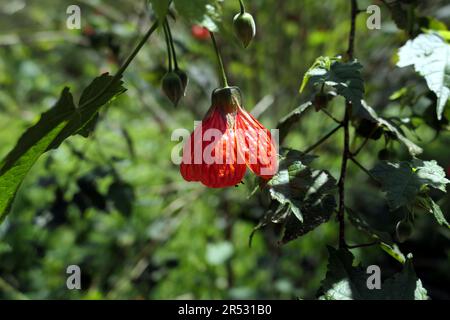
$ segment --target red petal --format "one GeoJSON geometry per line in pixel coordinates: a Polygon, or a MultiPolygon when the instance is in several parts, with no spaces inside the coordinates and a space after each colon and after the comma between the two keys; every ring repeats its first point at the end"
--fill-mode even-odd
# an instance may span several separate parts
{"type": "Polygon", "coordinates": [[[266,128],[248,112],[241,108],[239,108],[237,113],[236,122],[236,134],[238,142],[239,157],[243,158],[248,167],[256,174],[266,179],[270,178],[278,171],[278,166],[277,149],[273,141],[270,131],[266,128]]]}
{"type": "Polygon", "coordinates": [[[236,136],[233,129],[229,124],[226,117],[219,110],[213,110],[210,116],[202,122],[202,125],[196,128],[185,145],[183,151],[183,159],[180,167],[180,171],[184,179],[188,181],[199,181],[205,185],[212,188],[227,187],[236,185],[241,181],[245,173],[246,169],[245,163],[237,164],[237,145],[236,136]]]}

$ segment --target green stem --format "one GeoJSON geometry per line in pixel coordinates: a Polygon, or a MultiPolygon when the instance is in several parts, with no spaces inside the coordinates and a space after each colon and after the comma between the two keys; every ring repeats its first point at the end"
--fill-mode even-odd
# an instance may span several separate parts
{"type": "Polygon", "coordinates": [[[172,51],[172,55],[174,63],[175,70],[179,70],[178,65],[176,53],[173,40],[171,31],[170,26],[167,19],[166,18],[165,24],[167,32],[169,39],[170,46],[172,51]]]}
{"type": "Polygon", "coordinates": [[[163,27],[164,33],[166,45],[167,46],[168,62],[168,69],[170,73],[173,69],[172,62],[172,52],[171,48],[170,41],[167,29],[167,24],[165,23],[164,22],[163,27]]]}
{"type": "Polygon", "coordinates": [[[219,72],[221,75],[222,79],[222,83],[223,87],[228,87],[228,83],[224,67],[222,59],[216,42],[213,32],[210,31],[210,36],[212,40],[216,55],[218,62],[219,72]]]}
{"type": "Polygon", "coordinates": [[[108,85],[105,86],[97,95],[83,103],[78,107],[81,109],[87,106],[97,99],[110,89],[116,82],[120,80],[124,72],[140,50],[144,45],[152,34],[158,27],[158,21],[155,21],[138,44],[125,61],[111,80],[108,85]]]}
{"type": "Polygon", "coordinates": [[[240,7],[241,13],[242,14],[246,13],[245,12],[245,8],[244,4],[242,0],[239,0],[240,7]]]}

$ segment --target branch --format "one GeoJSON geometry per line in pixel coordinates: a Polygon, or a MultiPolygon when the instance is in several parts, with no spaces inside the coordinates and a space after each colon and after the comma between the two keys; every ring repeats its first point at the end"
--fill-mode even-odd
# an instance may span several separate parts
{"type": "MultiPolygon", "coordinates": [[[[345,235],[345,184],[348,159],[351,158],[350,145],[349,123],[352,106],[351,102],[347,100],[346,102],[345,113],[343,122],[344,132],[344,149],[342,155],[342,159],[340,173],[340,177],[338,181],[339,197],[339,203],[337,217],[339,224],[339,248],[346,248],[345,235]]],[[[354,50],[355,30],[356,17],[359,11],[357,5],[357,0],[351,0],[351,20],[347,53],[349,60],[353,59],[354,50]]]]}
{"type": "Polygon", "coordinates": [[[307,154],[319,146],[335,133],[337,131],[342,127],[342,124],[340,124],[337,126],[324,136],[311,146],[306,149],[303,153],[307,154]]]}

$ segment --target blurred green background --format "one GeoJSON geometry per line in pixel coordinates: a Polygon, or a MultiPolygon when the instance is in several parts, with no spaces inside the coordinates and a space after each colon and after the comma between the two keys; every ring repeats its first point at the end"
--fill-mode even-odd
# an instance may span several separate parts
{"type": "MultiPolygon", "coordinates": [[[[89,140],[77,135],[39,160],[22,185],[11,214],[0,226],[0,298],[157,299],[209,299],[232,298],[267,299],[314,298],[326,271],[327,259],[326,245],[337,245],[337,225],[335,219],[285,246],[278,246],[278,229],[268,226],[255,234],[251,249],[248,244],[249,235],[266,210],[265,200],[258,194],[248,198],[255,182],[249,173],[244,184],[234,188],[214,190],[183,180],[176,165],[171,163],[171,154],[179,142],[170,140],[172,131],[177,128],[191,129],[209,107],[211,91],[218,86],[214,52],[209,40],[196,39],[191,32],[192,23],[178,19],[172,26],[180,65],[187,71],[190,81],[186,95],[175,109],[161,93],[160,80],[166,69],[166,51],[163,33],[155,33],[124,75],[127,92],[102,111],[98,125],[89,140]],[[82,290],[67,290],[66,285],[66,268],[74,263],[82,269],[82,290]]],[[[62,1],[44,0],[0,0],[0,157],[4,156],[15,144],[22,131],[37,120],[40,113],[52,106],[64,86],[70,86],[77,95],[95,76],[107,71],[113,73],[151,22],[147,1],[105,0],[62,1]],[[82,30],[68,30],[66,9],[71,3],[81,6],[82,30]]],[[[319,55],[337,55],[346,51],[349,26],[349,1],[278,0],[246,0],[247,10],[254,15],[257,26],[257,37],[247,50],[241,48],[231,33],[232,16],[239,11],[238,1],[227,0],[222,3],[223,27],[217,36],[231,84],[242,88],[245,109],[258,108],[260,121],[269,128],[274,128],[278,120],[294,108],[314,96],[311,88],[299,96],[298,89],[304,73],[319,55]]],[[[388,99],[392,94],[406,85],[418,94],[426,89],[426,83],[410,69],[395,68],[395,52],[408,38],[396,26],[387,10],[382,6],[382,29],[367,30],[365,12],[358,17],[355,55],[363,65],[367,102],[383,115],[410,115],[416,108],[431,114],[430,100],[423,96],[412,108],[388,99]]],[[[413,238],[399,246],[404,253],[413,252],[416,271],[433,299],[450,299],[450,232],[434,223],[431,215],[422,215],[417,219],[413,238]]],[[[388,211],[381,195],[357,167],[350,165],[348,183],[349,205],[383,222],[380,228],[391,233],[398,218],[388,211]]],[[[298,123],[285,141],[285,146],[303,150],[334,126],[334,122],[311,109],[298,123]]],[[[443,131],[438,135],[430,126],[424,124],[407,136],[426,149],[422,159],[435,159],[445,168],[450,167],[450,133],[443,131]]],[[[314,152],[321,157],[314,166],[328,169],[335,178],[339,175],[341,136],[337,135],[314,152]]],[[[377,247],[352,251],[362,263],[380,265],[384,277],[401,269],[401,265],[377,247]]],[[[421,1],[420,14],[436,17],[448,25],[450,18],[450,6],[446,0],[421,1]]],[[[380,140],[371,144],[359,157],[366,167],[372,167],[385,143],[380,140]]],[[[368,242],[365,235],[349,226],[347,238],[350,243],[368,242]]],[[[342,115],[343,100],[335,99],[329,109],[338,117],[342,115]]],[[[392,150],[400,159],[409,157],[398,143],[392,150]]],[[[439,203],[446,215],[450,209],[448,196],[439,203]]],[[[359,0],[362,9],[373,3],[381,5],[381,1],[359,0]]]]}

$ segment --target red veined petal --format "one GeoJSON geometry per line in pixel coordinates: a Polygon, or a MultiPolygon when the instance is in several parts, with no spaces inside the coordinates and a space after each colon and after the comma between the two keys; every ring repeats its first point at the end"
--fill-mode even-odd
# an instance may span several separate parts
{"type": "Polygon", "coordinates": [[[180,171],[184,179],[188,181],[199,181],[205,185],[212,188],[228,187],[238,184],[242,179],[245,173],[246,169],[245,163],[237,164],[237,145],[236,136],[233,129],[234,125],[231,125],[234,120],[228,122],[227,117],[235,117],[231,115],[224,116],[219,110],[213,109],[210,116],[206,119],[196,128],[183,148],[183,159],[180,167],[180,171]]]}
{"type": "Polygon", "coordinates": [[[236,118],[236,133],[238,144],[239,157],[243,159],[247,165],[254,173],[263,178],[268,179],[272,177],[278,170],[278,166],[277,149],[272,139],[271,132],[267,129],[249,113],[240,107],[239,107],[236,118]]]}

